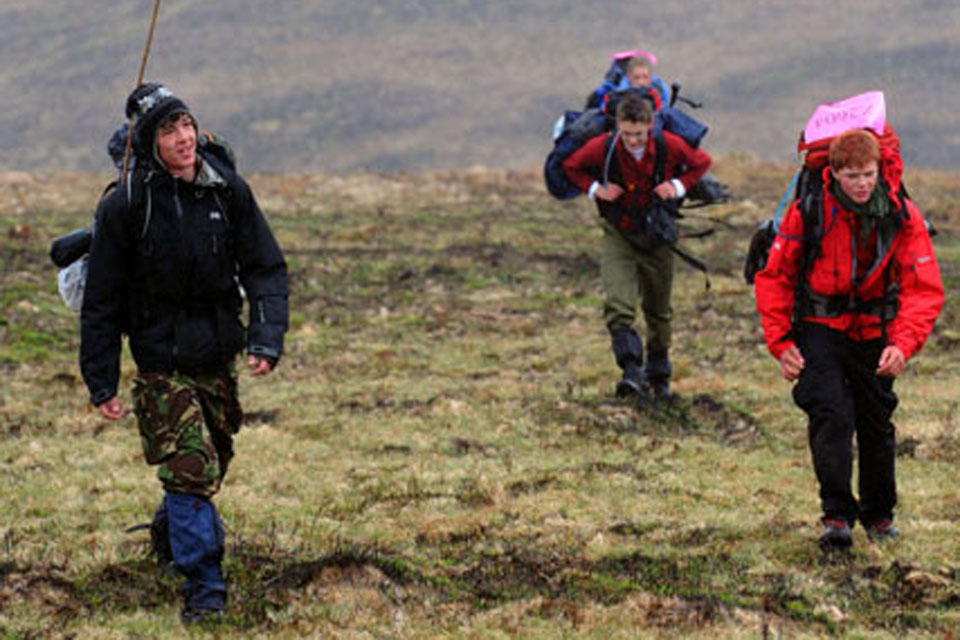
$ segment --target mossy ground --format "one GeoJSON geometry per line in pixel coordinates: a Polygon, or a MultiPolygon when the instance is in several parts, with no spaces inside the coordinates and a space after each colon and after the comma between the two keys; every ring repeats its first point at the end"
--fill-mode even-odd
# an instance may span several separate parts
{"type": "MultiPolygon", "coordinates": [[[[674,401],[636,405],[612,398],[617,376],[599,311],[598,232],[589,202],[556,203],[544,195],[537,172],[471,171],[417,175],[253,176],[251,182],[289,259],[292,321],[284,362],[267,380],[240,379],[248,421],[236,440],[237,455],[217,502],[228,528],[225,568],[232,592],[226,618],[194,632],[219,637],[682,638],[948,638],[960,628],[956,467],[960,457],[960,413],[956,399],[959,304],[951,294],[934,336],[898,384],[900,542],[875,546],[857,529],[852,553],[824,556],[816,547],[818,504],[802,416],[762,344],[751,291],[741,280],[741,262],[754,224],[771,213],[791,171],[734,157],[719,160],[716,172],[737,194],[733,203],[692,213],[685,224],[718,232],[686,246],[712,266],[708,291],[702,275],[679,266],[675,290],[674,401]]],[[[6,492],[0,511],[0,635],[12,638],[182,638],[176,581],[163,576],[149,555],[146,533],[124,530],[149,518],[161,494],[152,470],[144,465],[133,419],[107,424],[90,409],[76,364],[77,318],[59,302],[47,248],[52,237],[87,223],[105,176],[14,174],[0,180],[0,473],[6,492]]],[[[936,244],[948,292],[960,285],[960,180],[942,173],[907,175],[914,197],[940,231],[936,244]]],[[[125,355],[123,389],[128,389],[133,365],[125,355]]]]}

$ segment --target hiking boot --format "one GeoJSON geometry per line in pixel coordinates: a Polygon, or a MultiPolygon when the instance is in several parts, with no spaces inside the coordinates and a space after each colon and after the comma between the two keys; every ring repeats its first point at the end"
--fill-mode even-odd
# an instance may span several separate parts
{"type": "Polygon", "coordinates": [[[181,620],[185,625],[200,624],[211,622],[217,622],[222,618],[226,603],[226,594],[212,592],[203,589],[194,582],[189,579],[179,587],[185,601],[180,613],[181,620]],[[205,597],[197,597],[205,595],[205,597]]]}
{"type": "Polygon", "coordinates": [[[659,380],[650,380],[649,383],[655,398],[659,400],[667,400],[670,396],[670,390],[669,379],[661,379],[659,380]]]}
{"type": "Polygon", "coordinates": [[[825,518],[823,521],[824,529],[819,538],[818,543],[820,547],[824,550],[849,548],[852,544],[852,538],[850,526],[845,521],[825,518]]]}
{"type": "Polygon", "coordinates": [[[672,369],[667,350],[658,351],[650,350],[645,368],[645,375],[652,389],[655,398],[659,400],[667,400],[670,396],[670,378],[672,373],[672,369]]]}
{"type": "Polygon", "coordinates": [[[623,377],[618,383],[616,389],[616,396],[619,398],[625,398],[645,394],[649,388],[645,375],[641,367],[635,363],[629,362],[624,369],[623,377]]]}
{"type": "Polygon", "coordinates": [[[866,527],[867,535],[870,540],[874,542],[881,542],[893,539],[899,537],[901,533],[898,528],[894,526],[890,520],[885,520],[878,523],[866,527]]]}
{"type": "Polygon", "coordinates": [[[617,397],[623,398],[638,395],[646,392],[649,388],[646,381],[646,376],[643,366],[643,345],[641,339],[631,327],[619,327],[610,330],[612,347],[617,365],[623,370],[623,377],[617,385],[616,392],[617,397]]]}
{"type": "Polygon", "coordinates": [[[197,608],[186,606],[180,612],[181,621],[186,625],[190,625],[219,622],[223,616],[223,609],[197,608]]]}

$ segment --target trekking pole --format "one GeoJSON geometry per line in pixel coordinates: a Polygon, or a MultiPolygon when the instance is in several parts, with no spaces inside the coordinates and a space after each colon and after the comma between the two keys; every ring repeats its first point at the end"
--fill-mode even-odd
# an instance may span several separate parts
{"type": "MultiPolygon", "coordinates": [[[[142,84],[146,66],[149,55],[159,11],[161,0],[155,0],[153,11],[143,54],[136,82],[134,88],[138,87],[142,84]]],[[[121,178],[122,184],[126,185],[128,178],[127,174],[132,147],[134,129],[131,125],[128,130],[121,173],[121,178]]]]}

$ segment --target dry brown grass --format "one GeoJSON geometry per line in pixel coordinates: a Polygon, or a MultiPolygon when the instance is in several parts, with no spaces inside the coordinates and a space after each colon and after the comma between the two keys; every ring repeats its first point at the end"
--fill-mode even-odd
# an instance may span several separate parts
{"type": "MultiPolygon", "coordinates": [[[[717,235],[690,248],[712,264],[712,290],[704,292],[702,275],[681,268],[677,279],[676,403],[638,408],[611,398],[616,374],[600,319],[595,215],[585,201],[561,204],[546,199],[536,170],[445,172],[417,175],[254,175],[251,180],[290,262],[293,319],[285,360],[269,381],[240,381],[249,422],[236,441],[238,455],[218,502],[228,526],[227,570],[232,592],[227,620],[210,631],[222,637],[689,638],[943,637],[960,624],[955,469],[960,453],[955,393],[957,305],[951,301],[929,345],[898,385],[902,541],[886,547],[871,546],[857,530],[855,552],[843,558],[823,557],[816,548],[816,491],[800,415],[761,344],[750,291],[740,277],[740,261],[753,225],[771,212],[791,171],[737,156],[720,161],[715,172],[734,189],[735,201],[688,218],[690,226],[718,226],[717,235]]],[[[141,534],[124,534],[125,527],[148,518],[160,494],[130,422],[103,424],[90,409],[75,365],[76,319],[58,302],[46,250],[51,237],[87,222],[104,176],[0,175],[0,370],[0,476],[7,491],[0,518],[0,629],[6,637],[179,637],[176,584],[159,576],[141,534]]],[[[919,173],[909,177],[916,199],[944,231],[936,241],[949,288],[958,284],[958,180],[952,175],[919,173]]]]}

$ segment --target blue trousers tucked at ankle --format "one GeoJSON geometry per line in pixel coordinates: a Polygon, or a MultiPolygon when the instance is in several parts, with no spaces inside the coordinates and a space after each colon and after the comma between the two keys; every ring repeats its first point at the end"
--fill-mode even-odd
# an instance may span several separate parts
{"type": "Polygon", "coordinates": [[[204,609],[223,609],[226,597],[226,585],[221,574],[221,563],[224,547],[224,532],[221,520],[213,503],[207,498],[193,495],[167,492],[163,503],[169,522],[170,547],[176,569],[187,579],[184,589],[187,608],[204,609]]]}

